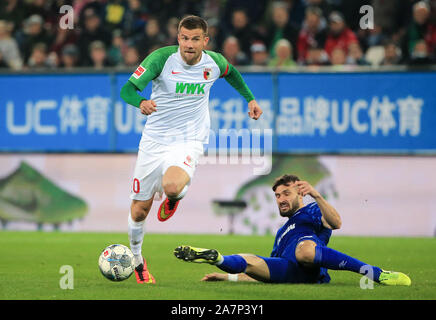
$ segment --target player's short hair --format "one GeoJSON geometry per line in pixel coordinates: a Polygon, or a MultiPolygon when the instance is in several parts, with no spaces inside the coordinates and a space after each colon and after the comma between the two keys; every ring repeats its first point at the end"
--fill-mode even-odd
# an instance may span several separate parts
{"type": "Polygon", "coordinates": [[[196,28],[202,29],[205,35],[209,34],[208,33],[208,25],[206,21],[202,18],[198,16],[193,15],[190,15],[185,17],[179,22],[178,29],[179,33],[182,27],[183,27],[189,30],[198,29],[196,28]]]}
{"type": "Polygon", "coordinates": [[[286,185],[287,186],[291,183],[293,183],[301,180],[295,175],[285,174],[277,178],[276,179],[272,187],[272,190],[275,192],[278,186],[282,185],[286,185]]]}

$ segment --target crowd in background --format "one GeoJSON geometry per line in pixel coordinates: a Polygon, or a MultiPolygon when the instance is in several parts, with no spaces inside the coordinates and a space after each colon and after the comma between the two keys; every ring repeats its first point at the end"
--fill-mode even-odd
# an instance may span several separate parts
{"type": "Polygon", "coordinates": [[[187,14],[199,15],[208,21],[210,39],[207,49],[220,52],[235,66],[264,66],[279,67],[332,65],[340,67],[362,65],[428,65],[436,62],[436,0],[425,1],[401,0],[182,0],[1,0],[0,5],[0,67],[18,70],[26,69],[91,67],[97,69],[108,67],[134,68],[151,52],[159,47],[177,44],[177,27],[180,18],[187,14]],[[374,24],[372,29],[362,29],[360,24],[365,12],[361,13],[360,8],[365,5],[371,5],[374,13],[374,24]],[[70,5],[74,10],[73,29],[62,27],[60,22],[64,14],[59,11],[63,5],[70,5]]]}

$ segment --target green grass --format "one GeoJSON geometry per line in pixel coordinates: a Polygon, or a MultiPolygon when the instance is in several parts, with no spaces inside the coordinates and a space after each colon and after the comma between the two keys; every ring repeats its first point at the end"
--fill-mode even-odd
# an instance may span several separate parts
{"type": "Polygon", "coordinates": [[[273,237],[269,236],[172,235],[146,234],[143,248],[150,270],[157,280],[156,285],[138,285],[133,276],[124,282],[112,282],[104,278],[98,270],[97,259],[104,247],[113,243],[122,243],[128,245],[127,234],[109,233],[72,233],[16,232],[6,231],[0,233],[0,299],[116,299],[177,300],[181,299],[194,300],[275,300],[310,299],[436,299],[436,238],[406,238],[332,237],[329,246],[371,264],[390,270],[404,271],[412,278],[412,287],[389,287],[375,284],[373,289],[362,290],[359,285],[361,276],[347,271],[329,271],[332,278],[331,284],[321,285],[301,285],[230,282],[200,282],[201,277],[206,273],[219,271],[216,267],[201,264],[185,263],[176,259],[173,255],[173,249],[180,244],[189,244],[194,246],[218,248],[223,254],[244,253],[252,253],[268,256],[272,247],[273,237]],[[59,282],[62,276],[59,272],[61,265],[71,265],[74,270],[74,290],[60,290],[59,282]]]}

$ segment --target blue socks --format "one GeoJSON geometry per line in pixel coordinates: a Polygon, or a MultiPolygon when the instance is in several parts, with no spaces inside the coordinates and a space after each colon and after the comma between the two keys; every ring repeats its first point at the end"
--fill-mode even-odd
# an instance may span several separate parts
{"type": "Polygon", "coordinates": [[[369,265],[358,260],[345,254],[330,248],[321,246],[315,246],[315,253],[314,264],[328,269],[337,270],[346,270],[358,273],[365,275],[370,279],[378,282],[379,277],[382,270],[377,267],[369,265]]]}
{"type": "Polygon", "coordinates": [[[226,256],[223,256],[223,261],[220,263],[216,264],[217,267],[226,272],[235,274],[236,273],[243,273],[245,270],[247,266],[247,262],[239,255],[230,255],[226,256]]]}

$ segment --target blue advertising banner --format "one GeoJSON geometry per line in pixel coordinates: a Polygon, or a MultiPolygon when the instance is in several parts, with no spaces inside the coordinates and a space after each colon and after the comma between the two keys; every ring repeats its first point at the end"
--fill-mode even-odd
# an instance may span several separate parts
{"type": "Polygon", "coordinates": [[[285,153],[292,152],[306,152],[409,153],[436,152],[436,142],[434,124],[436,120],[436,98],[434,91],[436,80],[436,73],[357,73],[337,74],[281,74],[278,78],[279,106],[276,118],[277,151],[285,153]]]}
{"type": "MultiPolygon", "coordinates": [[[[433,92],[436,76],[435,72],[421,73],[379,72],[373,73],[299,73],[291,74],[249,73],[242,75],[265,113],[256,121],[249,118],[247,103],[224,79],[218,80],[211,89],[210,98],[211,137],[209,148],[237,150],[266,149],[282,153],[412,153],[436,154],[436,142],[433,125],[436,121],[436,97],[433,92]]],[[[120,89],[131,75],[126,73],[110,73],[106,74],[52,74],[0,75],[0,151],[75,152],[136,152],[146,118],[138,109],[126,104],[119,96],[120,89]]],[[[142,94],[146,97],[150,96],[152,86],[148,86],[142,94]]]]}
{"type": "Polygon", "coordinates": [[[110,75],[90,74],[84,75],[28,75],[24,76],[16,75],[0,76],[0,150],[7,151],[106,151],[110,146],[110,138],[112,130],[112,108],[110,80],[110,75]]]}
{"type": "MultiPolygon", "coordinates": [[[[136,108],[125,103],[119,96],[121,88],[131,75],[124,73],[120,74],[96,75],[46,75],[0,76],[0,119],[0,151],[101,152],[133,152],[137,150],[143,128],[147,118],[136,108]]],[[[249,150],[253,148],[263,150],[264,143],[263,138],[265,129],[272,127],[272,83],[270,74],[250,74],[245,76],[245,80],[253,91],[257,93],[258,101],[264,111],[264,115],[258,122],[249,118],[247,103],[224,79],[217,81],[211,90],[210,103],[211,130],[209,147],[219,149],[249,150]]],[[[151,84],[141,94],[145,97],[151,97],[151,84]]],[[[269,142],[267,146],[270,151],[273,143],[269,142]]],[[[272,140],[271,133],[268,137],[272,140]]]]}

